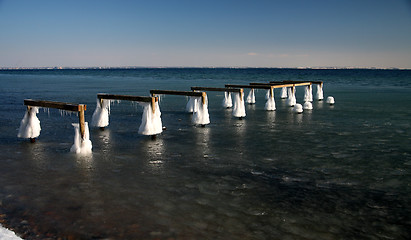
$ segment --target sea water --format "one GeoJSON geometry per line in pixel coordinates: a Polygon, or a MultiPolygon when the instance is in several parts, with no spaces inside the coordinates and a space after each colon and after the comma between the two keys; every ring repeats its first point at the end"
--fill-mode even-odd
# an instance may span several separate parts
{"type": "MultiPolygon", "coordinates": [[[[36,235],[54,238],[71,236],[77,239],[332,239],[410,239],[411,232],[411,70],[357,70],[269,69],[192,69],[180,68],[148,69],[33,70],[0,71],[0,208],[3,225],[14,229],[28,239],[36,239],[36,235]],[[185,111],[187,97],[166,95],[160,99],[161,119],[165,130],[154,140],[138,133],[142,118],[143,109],[140,105],[122,101],[111,104],[110,123],[103,132],[98,128],[90,128],[90,139],[93,146],[92,155],[80,155],[70,152],[74,136],[72,123],[79,123],[76,115],[60,115],[58,110],[40,111],[37,115],[41,123],[41,133],[35,143],[17,137],[19,126],[26,110],[22,100],[26,98],[87,104],[86,121],[90,121],[95,107],[97,93],[149,96],[149,89],[181,90],[189,91],[191,86],[222,87],[226,84],[242,84],[283,80],[324,81],[324,99],[332,95],[335,99],[334,106],[314,99],[312,109],[296,115],[287,104],[287,99],[279,98],[281,89],[275,89],[276,111],[265,111],[265,90],[255,90],[256,104],[245,106],[247,115],[241,120],[232,116],[232,110],[221,107],[224,92],[207,92],[210,124],[203,127],[191,124],[192,115],[185,111]]],[[[296,87],[296,103],[303,104],[304,87],[296,87]]]]}

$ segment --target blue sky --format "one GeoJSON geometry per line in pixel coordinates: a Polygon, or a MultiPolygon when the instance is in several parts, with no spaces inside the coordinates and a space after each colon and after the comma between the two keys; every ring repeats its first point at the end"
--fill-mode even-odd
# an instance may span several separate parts
{"type": "Polygon", "coordinates": [[[388,67],[411,68],[411,0],[255,0],[251,1],[235,0],[167,0],[136,1],[118,0],[71,1],[55,0],[0,0],[0,67],[51,67],[55,66],[72,67],[142,66],[247,67],[321,67],[325,66],[348,67],[388,67]]]}

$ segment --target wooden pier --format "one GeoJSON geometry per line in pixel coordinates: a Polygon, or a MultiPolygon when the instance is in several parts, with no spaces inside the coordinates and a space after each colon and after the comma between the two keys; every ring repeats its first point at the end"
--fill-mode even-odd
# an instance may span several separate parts
{"type": "Polygon", "coordinates": [[[154,97],[156,95],[172,95],[187,96],[191,96],[202,97],[202,103],[205,104],[206,104],[206,92],[185,91],[166,90],[150,90],[150,94],[154,97]]]}
{"type": "Polygon", "coordinates": [[[51,108],[63,110],[68,111],[78,112],[79,114],[79,124],[80,132],[82,139],[84,139],[85,131],[85,117],[84,112],[86,109],[86,105],[84,104],[77,104],[61,102],[49,101],[39,100],[25,99],[24,101],[24,105],[26,105],[28,109],[28,110],[32,107],[38,107],[51,108]]]}
{"type": "Polygon", "coordinates": [[[98,95],[97,93],[97,98],[100,99],[100,104],[103,99],[112,100],[123,100],[130,101],[143,102],[147,102],[151,103],[152,111],[154,114],[155,110],[155,103],[158,102],[158,97],[139,96],[127,95],[119,95],[111,94],[99,93],[98,95]]]}

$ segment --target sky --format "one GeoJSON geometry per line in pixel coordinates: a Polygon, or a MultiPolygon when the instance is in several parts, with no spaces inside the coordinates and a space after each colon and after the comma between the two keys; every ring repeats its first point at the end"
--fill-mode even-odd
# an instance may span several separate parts
{"type": "Polygon", "coordinates": [[[342,67],[411,68],[411,0],[229,0],[80,0],[0,0],[0,67],[125,67],[129,66],[152,67],[342,67]]]}

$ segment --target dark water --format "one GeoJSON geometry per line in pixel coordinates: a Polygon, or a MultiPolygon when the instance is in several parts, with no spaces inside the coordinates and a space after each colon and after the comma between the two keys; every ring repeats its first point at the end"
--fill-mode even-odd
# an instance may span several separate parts
{"type": "MultiPolygon", "coordinates": [[[[54,70],[0,71],[0,209],[6,224],[24,233],[25,239],[36,239],[35,234],[41,233],[50,238],[101,239],[411,239],[411,92],[411,71],[399,70],[308,70],[286,69],[110,69],[106,70],[54,70]],[[69,152],[74,140],[74,130],[70,123],[79,121],[75,115],[61,115],[58,110],[41,111],[38,115],[43,129],[35,144],[17,138],[17,130],[25,111],[22,100],[27,98],[82,103],[87,104],[86,120],[91,121],[97,93],[148,95],[150,89],[190,90],[191,86],[222,87],[226,84],[247,84],[251,82],[265,82],[275,80],[324,80],[324,97],[334,96],[336,103],[333,107],[315,100],[313,110],[298,114],[292,113],[276,89],[276,112],[264,111],[265,92],[261,90],[256,93],[256,105],[246,106],[247,117],[241,120],[231,117],[231,111],[221,108],[223,92],[208,92],[211,125],[204,128],[192,126],[189,114],[184,112],[186,97],[165,96],[160,103],[163,125],[168,128],[154,141],[137,133],[141,122],[142,108],[127,101],[112,105],[109,125],[105,131],[90,129],[93,152],[92,156],[79,156],[69,152]]],[[[297,102],[302,103],[303,88],[297,88],[297,102]]]]}

